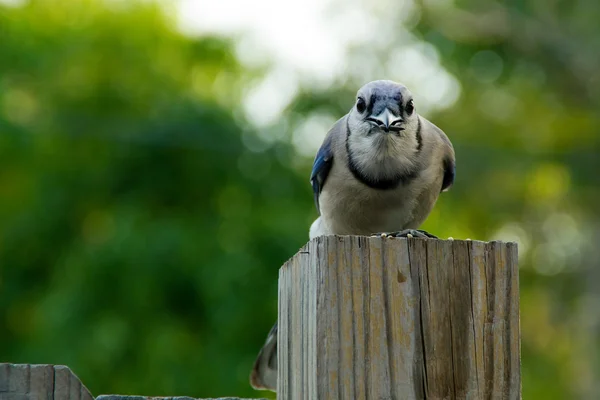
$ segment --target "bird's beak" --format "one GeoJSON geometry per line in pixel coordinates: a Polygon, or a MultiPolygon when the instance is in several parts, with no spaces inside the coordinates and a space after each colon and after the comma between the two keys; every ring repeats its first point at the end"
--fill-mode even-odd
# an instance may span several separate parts
{"type": "Polygon", "coordinates": [[[367,120],[377,125],[386,132],[394,131],[398,132],[405,129],[400,126],[400,124],[405,121],[399,116],[397,116],[393,113],[387,108],[385,108],[382,113],[376,116],[371,116],[367,118],[367,120]]]}

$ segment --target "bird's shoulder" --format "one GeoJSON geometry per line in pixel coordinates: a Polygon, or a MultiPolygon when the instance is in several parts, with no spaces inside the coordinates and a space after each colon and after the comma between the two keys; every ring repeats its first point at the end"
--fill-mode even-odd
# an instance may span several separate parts
{"type": "Polygon", "coordinates": [[[444,131],[432,122],[423,116],[419,115],[419,117],[423,126],[423,130],[429,140],[434,142],[439,145],[443,145],[450,150],[453,150],[453,146],[449,138],[444,131]]]}
{"type": "Polygon", "coordinates": [[[443,177],[441,191],[448,191],[454,182],[456,174],[456,164],[454,147],[445,132],[432,122],[421,116],[419,116],[428,140],[432,142],[431,150],[432,152],[431,156],[439,162],[441,162],[443,170],[443,177]]]}
{"type": "Polygon", "coordinates": [[[315,157],[311,173],[310,180],[313,189],[315,204],[318,211],[320,211],[319,202],[319,198],[332,167],[334,160],[335,147],[338,143],[340,139],[345,133],[345,122],[347,115],[337,120],[327,133],[315,157]]]}

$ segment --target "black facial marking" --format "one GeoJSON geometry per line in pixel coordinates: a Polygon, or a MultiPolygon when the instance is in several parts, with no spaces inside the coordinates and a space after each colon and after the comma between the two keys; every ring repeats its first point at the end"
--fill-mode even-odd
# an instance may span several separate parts
{"type": "Polygon", "coordinates": [[[403,97],[401,93],[402,92],[397,92],[396,94],[392,96],[393,101],[394,99],[395,106],[397,106],[397,108],[394,107],[393,111],[398,115],[402,115],[402,111],[403,97]]]}
{"type": "Polygon", "coordinates": [[[346,117],[346,146],[348,146],[348,139],[350,136],[350,130],[349,119],[350,118],[346,117]]]}
{"type": "Polygon", "coordinates": [[[367,110],[367,114],[365,115],[373,115],[373,108],[375,103],[377,99],[377,97],[375,93],[372,93],[368,102],[367,110]]]}
{"type": "Polygon", "coordinates": [[[421,126],[421,122],[420,118],[417,119],[418,123],[417,130],[416,129],[417,148],[417,153],[419,153],[421,151],[423,143],[422,142],[421,126]]]}
{"type": "Polygon", "coordinates": [[[379,90],[374,90],[371,94],[368,102],[366,115],[378,115],[383,112],[385,108],[389,108],[393,112],[398,115],[402,114],[401,113],[403,100],[402,92],[398,91],[383,93],[379,90]]]}

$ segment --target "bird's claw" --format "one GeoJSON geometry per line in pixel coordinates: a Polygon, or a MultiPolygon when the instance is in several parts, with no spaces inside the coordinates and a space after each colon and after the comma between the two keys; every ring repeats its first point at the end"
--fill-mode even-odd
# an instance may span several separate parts
{"type": "Polygon", "coordinates": [[[385,238],[386,237],[398,237],[412,238],[410,237],[419,238],[430,238],[437,239],[436,236],[426,231],[422,230],[408,229],[403,230],[395,232],[390,232],[378,233],[371,235],[373,236],[385,238]]]}

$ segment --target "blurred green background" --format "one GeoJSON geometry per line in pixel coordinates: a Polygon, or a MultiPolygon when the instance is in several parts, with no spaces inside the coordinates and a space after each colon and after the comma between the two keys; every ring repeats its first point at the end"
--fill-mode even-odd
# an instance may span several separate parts
{"type": "MultiPolygon", "coordinates": [[[[0,0],[0,362],[69,364],[95,395],[106,393],[194,396],[272,396],[250,389],[247,374],[277,314],[277,268],[307,241],[309,225],[316,216],[308,180],[313,156],[330,124],[351,108],[357,88],[372,79],[393,79],[405,83],[415,94],[420,112],[444,129],[455,145],[458,163],[455,187],[443,195],[423,228],[443,237],[516,240],[520,246],[523,398],[528,399],[598,399],[600,350],[600,159],[600,2],[593,0],[425,1],[323,2],[321,24],[296,30],[299,45],[286,44],[296,58],[277,58],[283,51],[260,52],[281,37],[252,35],[242,30],[190,29],[195,12],[210,23],[210,2],[165,2],[0,0]],[[334,48],[319,38],[318,27],[335,32],[334,48]]],[[[277,3],[280,11],[295,4],[292,11],[270,16],[264,1],[250,11],[258,22],[274,22],[282,37],[302,20],[303,3],[277,3]]]]}

